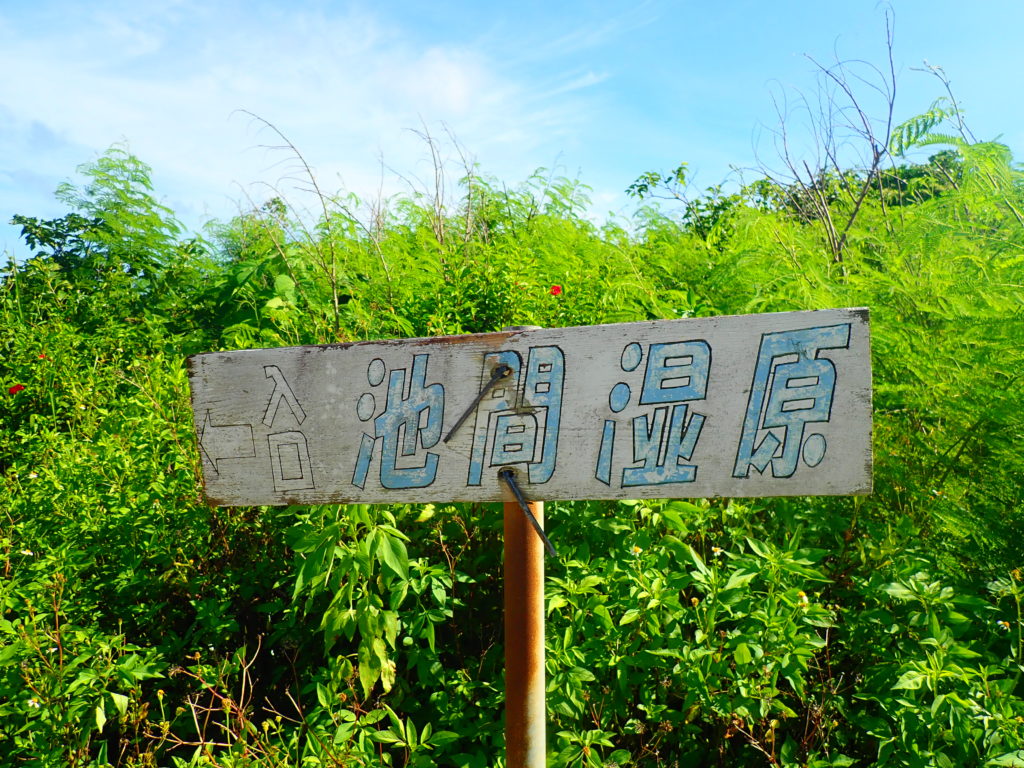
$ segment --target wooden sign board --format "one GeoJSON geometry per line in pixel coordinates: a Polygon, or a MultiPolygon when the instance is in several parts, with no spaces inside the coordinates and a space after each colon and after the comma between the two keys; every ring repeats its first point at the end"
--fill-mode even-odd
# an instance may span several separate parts
{"type": "Polygon", "coordinates": [[[871,381],[867,309],[845,309],[515,331],[450,337],[208,353],[189,358],[192,401],[208,499],[215,505],[265,505],[382,502],[506,501],[511,498],[498,470],[512,468],[525,495],[531,500],[865,494],[871,491],[871,381]],[[475,407],[474,400],[493,378],[493,385],[475,407]]]}

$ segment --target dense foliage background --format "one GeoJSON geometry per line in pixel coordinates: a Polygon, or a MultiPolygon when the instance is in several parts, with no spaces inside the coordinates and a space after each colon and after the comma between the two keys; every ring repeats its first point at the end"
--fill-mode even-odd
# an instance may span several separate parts
{"type": "Polygon", "coordinates": [[[871,141],[868,161],[842,168],[833,154],[811,174],[765,175],[734,193],[685,194],[685,168],[642,175],[630,190],[645,203],[662,194],[675,204],[640,208],[634,220],[593,224],[583,184],[541,172],[513,189],[467,168],[455,194],[438,187],[377,203],[321,195],[322,209],[311,221],[276,197],[199,237],[189,236],[155,197],[147,166],[120,146],[80,170],[82,180],[57,192],[69,213],[52,221],[18,215],[26,244],[0,285],[0,764],[15,766],[492,766],[503,764],[500,510],[492,505],[211,508],[203,503],[184,356],[208,350],[488,331],[521,324],[556,326],[847,306],[870,306],[875,387],[875,494],[869,497],[549,503],[546,519],[562,558],[548,563],[548,693],[551,766],[1024,766],[1024,461],[1020,449],[1024,420],[1024,175],[1002,144],[974,141],[948,100],[871,141]],[[902,154],[918,147],[934,153],[912,163],[902,154]]]}

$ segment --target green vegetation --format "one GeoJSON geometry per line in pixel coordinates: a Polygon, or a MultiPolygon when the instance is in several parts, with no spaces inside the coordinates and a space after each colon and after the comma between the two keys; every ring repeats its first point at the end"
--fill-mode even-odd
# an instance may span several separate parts
{"type": "Polygon", "coordinates": [[[51,221],[18,215],[27,251],[8,265],[0,289],[0,762],[12,766],[490,766],[502,764],[501,521],[493,504],[210,509],[203,503],[184,356],[207,350],[487,331],[522,324],[555,326],[846,306],[870,306],[875,380],[875,495],[866,498],[746,499],[550,503],[546,519],[562,558],[547,567],[551,766],[1024,766],[1024,387],[1024,174],[1000,144],[976,142],[957,130],[960,113],[948,101],[892,130],[884,160],[846,169],[824,166],[811,178],[766,176],[732,194],[714,188],[693,201],[680,192],[686,169],[643,175],[631,189],[639,197],[675,192],[682,204],[666,211],[644,206],[634,222],[590,222],[584,185],[539,173],[514,189],[467,172],[457,202],[427,193],[372,206],[325,196],[318,221],[303,221],[279,198],[217,227],[206,239],[188,237],[151,189],[148,167],[119,147],[82,169],[83,183],[58,190],[69,214],[51,221]],[[931,144],[932,159],[914,164],[899,154],[931,144]]]}

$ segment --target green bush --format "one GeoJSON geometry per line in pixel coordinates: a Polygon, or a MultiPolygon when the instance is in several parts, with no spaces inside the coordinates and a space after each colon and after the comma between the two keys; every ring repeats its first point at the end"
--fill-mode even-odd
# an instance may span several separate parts
{"type": "MultiPolygon", "coordinates": [[[[501,535],[497,506],[470,504],[216,509],[205,506],[183,360],[194,351],[498,330],[509,325],[555,326],[844,306],[872,308],[875,494],[867,498],[549,503],[546,521],[562,557],[547,566],[547,657],[550,763],[562,766],[1024,766],[1022,435],[1024,177],[1002,146],[949,140],[929,164],[898,166],[857,207],[841,248],[791,190],[765,178],[730,196],[714,188],[673,214],[646,206],[633,221],[598,226],[588,219],[585,186],[540,172],[514,189],[468,174],[456,202],[409,195],[361,218],[355,198],[326,199],[320,221],[302,221],[278,198],[215,228],[207,240],[185,237],[171,213],[153,200],[148,167],[118,147],[83,170],[85,185],[60,189],[70,213],[50,221],[18,216],[29,253],[7,267],[0,289],[0,607],[0,764],[39,766],[501,765],[503,692],[501,535]]],[[[828,178],[836,218],[852,215],[842,190],[864,178],[854,169],[828,178]]],[[[925,140],[947,113],[900,127],[902,145],[925,140]]],[[[664,179],[648,174],[633,191],[645,193],[664,179]]]]}

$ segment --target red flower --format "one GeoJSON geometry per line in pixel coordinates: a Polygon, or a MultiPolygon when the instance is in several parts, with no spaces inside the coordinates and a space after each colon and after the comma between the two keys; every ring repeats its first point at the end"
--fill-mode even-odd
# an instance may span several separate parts
{"type": "Polygon", "coordinates": [[[559,285],[552,285],[549,292],[553,296],[559,296],[563,291],[562,287],[559,285]]]}
{"type": "Polygon", "coordinates": [[[38,355],[38,359],[48,359],[46,354],[45,353],[41,353],[38,355]]]}
{"type": "Polygon", "coordinates": [[[8,388],[9,394],[14,395],[24,390],[25,386],[21,384],[16,384],[8,388]]]}

